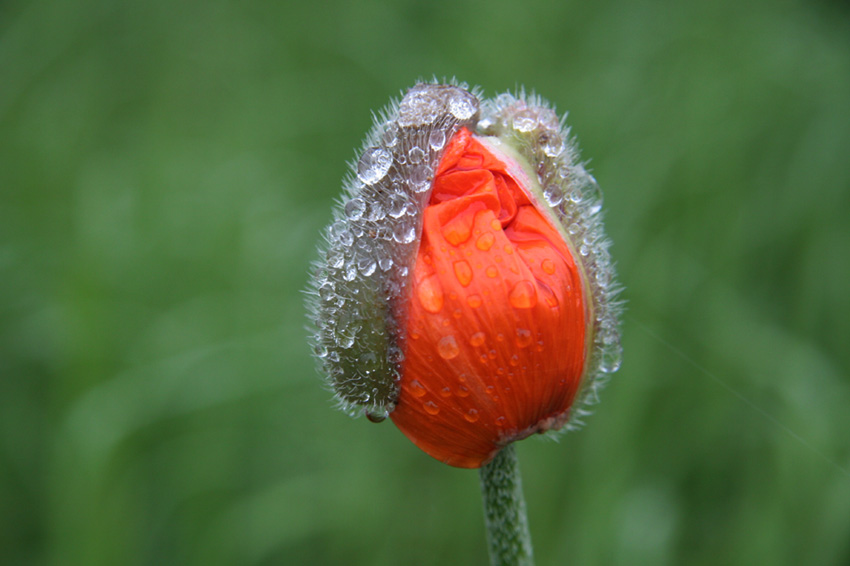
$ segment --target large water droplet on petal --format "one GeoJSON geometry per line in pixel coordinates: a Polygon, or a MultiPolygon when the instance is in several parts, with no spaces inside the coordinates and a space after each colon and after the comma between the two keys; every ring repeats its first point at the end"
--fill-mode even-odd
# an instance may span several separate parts
{"type": "Polygon", "coordinates": [[[475,347],[483,345],[486,339],[486,336],[484,332],[476,332],[471,336],[469,341],[471,346],[475,347]]]}
{"type": "Polygon", "coordinates": [[[516,308],[525,309],[533,308],[537,303],[538,299],[536,290],[534,286],[530,281],[522,280],[517,283],[510,292],[509,299],[510,303],[516,308]]]}
{"type": "Polygon", "coordinates": [[[523,348],[530,346],[533,342],[533,338],[532,334],[530,330],[521,328],[516,328],[516,337],[515,342],[518,347],[523,348]]]}
{"type": "Polygon", "coordinates": [[[487,232],[482,234],[477,238],[476,245],[477,248],[482,251],[488,251],[492,247],[495,242],[495,237],[491,232],[487,232]]]}
{"type": "Polygon", "coordinates": [[[459,348],[454,336],[448,335],[450,336],[444,336],[438,343],[437,349],[440,356],[444,359],[448,360],[453,359],[459,355],[459,348]]]}
{"type": "Polygon", "coordinates": [[[418,287],[418,296],[420,303],[425,310],[432,313],[438,313],[442,309],[444,301],[444,297],[442,288],[436,275],[432,275],[422,280],[418,287]]]}
{"type": "Polygon", "coordinates": [[[473,277],[473,273],[469,263],[465,260],[461,260],[454,263],[454,270],[456,278],[461,285],[465,287],[471,283],[473,277]]]}
{"type": "Polygon", "coordinates": [[[428,414],[432,415],[436,415],[440,412],[440,408],[432,401],[428,401],[423,404],[423,407],[428,414]]]}

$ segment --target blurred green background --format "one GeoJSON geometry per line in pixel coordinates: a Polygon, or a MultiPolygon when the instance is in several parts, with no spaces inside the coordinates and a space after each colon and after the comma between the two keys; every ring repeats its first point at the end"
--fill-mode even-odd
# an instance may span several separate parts
{"type": "Polygon", "coordinates": [[[538,565],[662,564],[850,564],[850,7],[832,1],[442,2],[136,2],[12,0],[0,4],[0,563],[7,565],[486,564],[477,473],[443,466],[417,450],[388,422],[379,426],[336,413],[308,354],[302,293],[314,246],[347,168],[376,110],[419,78],[452,76],[483,87],[488,96],[525,84],[564,110],[605,192],[608,228],[629,307],[624,326],[624,362],[584,430],[554,443],[535,438],[519,445],[538,565]]]}

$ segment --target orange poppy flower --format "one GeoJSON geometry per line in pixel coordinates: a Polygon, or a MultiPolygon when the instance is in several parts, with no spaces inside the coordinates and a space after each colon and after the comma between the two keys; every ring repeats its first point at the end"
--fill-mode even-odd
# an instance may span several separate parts
{"type": "Polygon", "coordinates": [[[587,310],[579,270],[565,240],[529,198],[522,169],[464,128],[452,138],[436,171],[429,203],[423,214],[422,238],[414,266],[398,404],[390,416],[400,430],[426,453],[455,467],[478,467],[490,460],[505,444],[564,424],[585,367],[587,310]]]}
{"type": "Polygon", "coordinates": [[[594,398],[602,376],[620,367],[617,290],[600,215],[601,193],[594,180],[576,160],[577,152],[555,113],[536,97],[504,94],[488,101],[457,85],[419,84],[408,91],[400,101],[381,112],[346,185],[312,277],[308,298],[316,357],[342,408],[380,422],[389,415],[400,430],[427,454],[456,467],[478,467],[488,462],[504,445],[534,433],[578,424],[576,405],[594,398]]]}

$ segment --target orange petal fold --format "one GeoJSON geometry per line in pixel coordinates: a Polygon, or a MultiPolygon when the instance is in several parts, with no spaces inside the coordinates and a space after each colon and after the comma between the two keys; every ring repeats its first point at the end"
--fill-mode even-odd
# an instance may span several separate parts
{"type": "Polygon", "coordinates": [[[423,214],[422,237],[411,280],[399,398],[391,419],[409,439],[431,456],[452,466],[472,468],[486,464],[507,443],[565,424],[585,368],[587,313],[580,271],[564,238],[533,203],[528,191],[513,174],[507,157],[498,155],[464,128],[451,139],[435,172],[430,201],[423,214]]]}

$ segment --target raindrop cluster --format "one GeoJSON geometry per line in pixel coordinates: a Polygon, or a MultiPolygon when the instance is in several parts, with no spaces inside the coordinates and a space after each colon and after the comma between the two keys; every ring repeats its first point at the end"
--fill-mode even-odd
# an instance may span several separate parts
{"type": "Polygon", "coordinates": [[[334,211],[333,221],[325,230],[319,261],[314,265],[308,303],[313,331],[312,344],[315,356],[343,408],[354,415],[364,409],[371,420],[381,421],[393,408],[398,395],[399,366],[402,361],[404,314],[399,307],[407,302],[405,294],[421,231],[421,215],[430,195],[433,174],[448,140],[462,127],[475,128],[479,111],[479,99],[463,85],[419,84],[408,90],[398,102],[393,102],[379,114],[344,184],[342,200],[334,211]]]}

